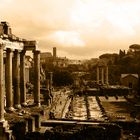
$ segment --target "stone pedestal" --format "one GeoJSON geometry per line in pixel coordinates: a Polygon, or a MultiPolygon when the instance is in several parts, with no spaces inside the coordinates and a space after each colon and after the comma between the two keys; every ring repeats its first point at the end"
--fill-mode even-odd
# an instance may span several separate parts
{"type": "Polygon", "coordinates": [[[35,118],[33,117],[28,117],[27,119],[26,117],[27,124],[27,128],[28,130],[26,131],[30,132],[34,132],[35,130],[35,118]]]}
{"type": "Polygon", "coordinates": [[[12,132],[13,131],[9,130],[9,126],[7,122],[8,121],[1,121],[0,124],[0,140],[11,140],[12,136],[12,132]]]}
{"type": "Polygon", "coordinates": [[[32,114],[32,116],[35,120],[35,128],[38,129],[41,127],[41,123],[40,116],[39,114],[32,114]]]}
{"type": "Polygon", "coordinates": [[[27,122],[23,120],[19,121],[15,124],[14,125],[12,128],[13,132],[13,134],[16,138],[18,140],[24,140],[25,138],[25,136],[28,131],[27,126],[27,122]]]}

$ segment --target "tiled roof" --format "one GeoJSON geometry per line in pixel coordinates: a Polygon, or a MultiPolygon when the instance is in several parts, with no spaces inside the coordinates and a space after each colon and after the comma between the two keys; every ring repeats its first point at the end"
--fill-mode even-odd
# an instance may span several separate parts
{"type": "Polygon", "coordinates": [[[121,78],[124,78],[131,75],[132,76],[138,78],[139,77],[138,74],[121,74],[121,78]]]}

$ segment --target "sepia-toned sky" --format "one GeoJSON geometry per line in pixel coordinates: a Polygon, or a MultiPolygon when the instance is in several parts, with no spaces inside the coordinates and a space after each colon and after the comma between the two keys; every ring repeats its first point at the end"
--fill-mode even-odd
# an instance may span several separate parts
{"type": "Polygon", "coordinates": [[[65,56],[69,58],[75,58],[79,59],[97,57],[104,53],[118,53],[119,49],[123,49],[127,50],[129,46],[134,43],[140,44],[140,0],[0,0],[0,20],[9,22],[11,27],[14,34],[22,38],[29,39],[36,39],[39,43],[39,47],[42,52],[48,51],[52,51],[52,47],[57,47],[58,52],[58,56],[65,56]]]}

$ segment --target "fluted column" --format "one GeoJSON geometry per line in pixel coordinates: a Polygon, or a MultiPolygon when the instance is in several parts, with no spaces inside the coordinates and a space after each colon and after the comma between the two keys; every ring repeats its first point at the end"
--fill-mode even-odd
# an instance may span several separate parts
{"type": "Polygon", "coordinates": [[[26,87],[25,72],[25,51],[23,50],[20,54],[20,92],[21,98],[20,102],[21,100],[21,105],[26,106],[27,105],[26,100],[26,87]]]}
{"type": "Polygon", "coordinates": [[[19,64],[20,60],[19,59],[19,54],[18,50],[16,50],[14,51],[13,64],[13,82],[14,96],[14,107],[18,109],[22,108],[21,107],[20,100],[20,71],[19,67],[20,69],[19,64]]]}
{"type": "Polygon", "coordinates": [[[108,66],[106,66],[106,84],[108,85],[109,84],[108,79],[108,66]]]}
{"type": "Polygon", "coordinates": [[[34,103],[38,106],[40,106],[40,51],[34,51],[34,103]]]}
{"type": "Polygon", "coordinates": [[[104,68],[102,66],[101,71],[101,83],[104,84],[104,68]]]}
{"type": "Polygon", "coordinates": [[[5,80],[6,94],[6,110],[9,111],[13,111],[14,110],[13,105],[13,99],[12,84],[12,50],[9,48],[7,48],[6,53],[6,61],[5,76],[5,80]]]}
{"type": "Polygon", "coordinates": [[[5,121],[4,116],[4,86],[3,88],[4,84],[3,86],[4,81],[3,76],[3,46],[4,45],[0,44],[0,123],[5,121]]]}
{"type": "Polygon", "coordinates": [[[97,77],[96,81],[97,79],[97,84],[99,84],[99,77],[100,79],[99,74],[99,67],[97,65],[97,75],[96,79],[97,77]]]}

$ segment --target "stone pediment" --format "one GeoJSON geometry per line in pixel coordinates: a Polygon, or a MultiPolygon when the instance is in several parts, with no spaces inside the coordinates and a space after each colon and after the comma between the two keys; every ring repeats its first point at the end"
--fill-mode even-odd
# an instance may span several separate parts
{"type": "Polygon", "coordinates": [[[121,74],[121,78],[124,78],[130,76],[137,78],[139,78],[138,74],[121,74]]]}

